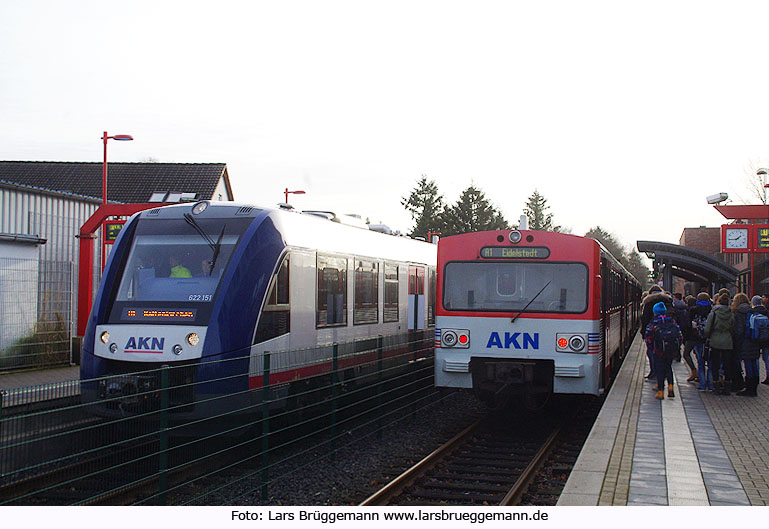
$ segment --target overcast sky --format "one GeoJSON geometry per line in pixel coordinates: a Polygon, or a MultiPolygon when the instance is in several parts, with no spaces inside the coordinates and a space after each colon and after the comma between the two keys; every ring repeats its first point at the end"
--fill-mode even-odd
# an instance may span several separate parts
{"type": "Polygon", "coordinates": [[[0,160],[102,161],[101,133],[134,135],[134,142],[109,142],[109,161],[225,162],[237,201],[260,204],[282,202],[285,187],[308,192],[289,200],[299,208],[353,212],[406,231],[412,223],[400,203],[423,173],[436,182],[449,203],[473,182],[515,223],[535,187],[547,199],[556,222],[581,235],[596,224],[617,235],[628,247],[640,239],[678,243],[683,227],[718,226],[725,220],[705,202],[705,196],[725,190],[738,203],[749,199],[745,181],[750,168],[769,164],[769,2],[505,2],[333,1],[217,2],[167,1],[97,2],[0,0],[0,160]]]}

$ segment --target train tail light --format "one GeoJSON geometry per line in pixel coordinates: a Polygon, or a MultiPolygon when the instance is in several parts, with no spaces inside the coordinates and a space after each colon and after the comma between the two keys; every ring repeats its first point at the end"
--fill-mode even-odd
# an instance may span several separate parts
{"type": "Polygon", "coordinates": [[[443,329],[441,332],[441,336],[440,343],[442,348],[469,348],[470,344],[470,331],[465,329],[443,329]]]}
{"type": "Polygon", "coordinates": [[[587,342],[587,338],[584,334],[560,333],[556,335],[556,352],[579,353],[588,353],[587,342]]]}

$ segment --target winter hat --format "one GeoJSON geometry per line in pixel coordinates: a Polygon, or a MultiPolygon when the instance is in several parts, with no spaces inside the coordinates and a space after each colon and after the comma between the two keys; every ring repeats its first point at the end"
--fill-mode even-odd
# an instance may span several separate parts
{"type": "Polygon", "coordinates": [[[662,302],[657,302],[653,307],[653,313],[656,315],[660,315],[665,314],[667,309],[666,308],[665,304],[662,302]]]}
{"type": "Polygon", "coordinates": [[[756,295],[751,299],[751,303],[752,307],[756,307],[762,305],[763,301],[761,296],[756,295]]]}

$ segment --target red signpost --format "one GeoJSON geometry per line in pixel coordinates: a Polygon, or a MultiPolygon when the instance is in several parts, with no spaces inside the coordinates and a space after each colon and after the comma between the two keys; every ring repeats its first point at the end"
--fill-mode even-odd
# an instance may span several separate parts
{"type": "MultiPolygon", "coordinates": [[[[98,229],[104,225],[104,221],[111,217],[126,217],[141,211],[162,206],[158,203],[143,203],[139,204],[106,204],[99,207],[94,213],[81,227],[78,235],[80,248],[78,278],[78,302],[77,335],[83,337],[91,308],[93,293],[94,242],[97,237],[96,233],[98,229]]],[[[111,221],[111,223],[123,223],[126,221],[111,221]]]]}

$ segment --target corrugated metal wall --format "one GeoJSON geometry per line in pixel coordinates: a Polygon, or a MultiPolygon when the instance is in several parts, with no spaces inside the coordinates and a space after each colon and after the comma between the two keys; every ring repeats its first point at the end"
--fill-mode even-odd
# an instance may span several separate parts
{"type": "MultiPolygon", "coordinates": [[[[73,314],[77,314],[77,272],[79,252],[77,234],[81,225],[90,217],[100,204],[98,199],[89,200],[84,198],[49,195],[31,190],[0,187],[0,233],[23,234],[36,235],[47,240],[46,244],[41,246],[39,259],[41,264],[40,288],[53,290],[60,292],[67,290],[71,291],[72,309],[73,314]],[[71,280],[55,273],[47,274],[48,271],[61,269],[62,263],[72,263],[73,276],[71,280]],[[58,285],[58,281],[66,284],[58,285]]],[[[94,265],[94,294],[100,275],[100,265],[97,261],[94,265]]],[[[69,325],[74,335],[75,329],[75,321],[70,321],[69,325]]],[[[99,256],[101,244],[97,241],[95,251],[99,256]]],[[[39,298],[44,299],[47,293],[39,292],[39,298]]]]}

